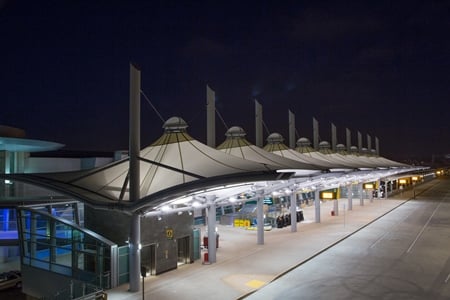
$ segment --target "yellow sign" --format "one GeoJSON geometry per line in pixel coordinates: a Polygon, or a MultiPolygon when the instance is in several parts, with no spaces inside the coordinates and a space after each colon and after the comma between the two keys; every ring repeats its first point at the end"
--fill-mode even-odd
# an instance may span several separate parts
{"type": "Polygon", "coordinates": [[[407,183],[406,179],[400,179],[399,182],[399,184],[406,184],[407,183]]]}
{"type": "Polygon", "coordinates": [[[167,239],[173,239],[174,235],[174,232],[172,228],[167,228],[166,231],[166,235],[167,239]]]}
{"type": "Polygon", "coordinates": [[[322,199],[334,199],[334,193],[330,192],[322,192],[322,199]]]}
{"type": "Polygon", "coordinates": [[[365,183],[364,185],[364,189],[374,189],[374,184],[372,183],[365,183]]]}

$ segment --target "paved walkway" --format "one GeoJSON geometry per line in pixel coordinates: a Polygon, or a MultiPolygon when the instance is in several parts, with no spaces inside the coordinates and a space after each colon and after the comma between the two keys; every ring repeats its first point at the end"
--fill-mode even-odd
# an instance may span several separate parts
{"type": "MultiPolygon", "coordinates": [[[[405,191],[400,195],[387,199],[375,199],[371,202],[365,198],[364,207],[360,205],[360,199],[353,199],[353,210],[344,212],[343,207],[348,207],[347,199],[339,199],[339,216],[331,216],[332,202],[324,202],[321,207],[321,223],[314,223],[314,206],[308,207],[304,209],[305,222],[297,223],[297,232],[291,232],[290,226],[265,232],[264,245],[257,245],[257,232],[229,226],[218,226],[220,237],[216,263],[208,265],[199,260],[191,264],[184,265],[175,270],[156,276],[147,277],[144,282],[145,288],[144,299],[156,299],[160,300],[180,298],[185,299],[209,299],[222,300],[244,298],[246,294],[273,280],[316,254],[396,207],[412,197],[412,191],[405,191]]],[[[128,283],[117,288],[107,291],[109,300],[122,300],[143,299],[142,291],[135,293],[128,292],[128,283]]]]}

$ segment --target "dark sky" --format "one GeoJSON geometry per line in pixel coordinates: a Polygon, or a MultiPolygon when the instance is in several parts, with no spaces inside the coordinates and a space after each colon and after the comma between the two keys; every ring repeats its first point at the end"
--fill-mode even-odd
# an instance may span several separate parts
{"type": "MultiPolygon", "coordinates": [[[[278,132],[288,139],[288,108],[296,114],[296,128],[300,135],[312,138],[312,117],[320,121],[320,139],[330,141],[330,123],[337,125],[339,142],[344,143],[345,127],[351,128],[356,145],[356,131],[366,134],[379,137],[381,154],[386,157],[400,160],[419,157],[430,158],[432,154],[450,153],[450,1],[136,1],[77,1],[73,0],[41,1],[0,1],[0,124],[25,129],[29,138],[47,140],[65,144],[67,150],[110,150],[127,149],[128,140],[129,63],[134,62],[141,67],[142,89],[163,117],[180,116],[189,123],[189,134],[205,143],[206,134],[206,83],[216,91],[216,105],[227,126],[241,126],[247,131],[249,140],[254,143],[254,98],[263,105],[264,121],[270,132],[278,132]]],[[[162,121],[143,97],[142,104],[142,146],[147,146],[162,134],[162,121]]],[[[226,126],[217,118],[217,144],[223,142],[226,126]]]]}

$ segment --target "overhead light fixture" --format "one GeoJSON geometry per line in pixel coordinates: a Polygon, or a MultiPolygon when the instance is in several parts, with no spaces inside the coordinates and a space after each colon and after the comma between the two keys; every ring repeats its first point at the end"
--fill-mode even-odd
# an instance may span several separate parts
{"type": "Polygon", "coordinates": [[[168,206],[166,205],[162,207],[161,206],[161,211],[166,212],[172,209],[168,206]]]}
{"type": "Polygon", "coordinates": [[[193,207],[200,207],[201,205],[198,201],[194,201],[192,204],[193,207]]]}

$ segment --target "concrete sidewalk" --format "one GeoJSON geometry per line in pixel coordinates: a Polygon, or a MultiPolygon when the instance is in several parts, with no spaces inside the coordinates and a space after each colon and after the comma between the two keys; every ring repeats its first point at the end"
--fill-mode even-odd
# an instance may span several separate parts
{"type": "MultiPolygon", "coordinates": [[[[353,199],[353,209],[349,211],[343,209],[344,205],[348,208],[347,199],[339,199],[339,216],[331,216],[332,202],[323,202],[321,206],[321,223],[314,223],[314,206],[304,208],[305,221],[297,224],[297,232],[291,232],[290,226],[265,232],[264,245],[257,245],[257,231],[218,225],[220,239],[216,263],[208,265],[199,260],[189,265],[182,265],[178,269],[145,279],[145,299],[156,299],[160,300],[181,298],[186,299],[237,299],[269,282],[335,243],[403,203],[412,196],[412,192],[405,191],[402,195],[387,199],[364,200],[364,206],[360,205],[360,199],[353,199]]],[[[143,299],[142,291],[135,293],[128,292],[128,283],[117,288],[107,291],[108,299],[116,300],[123,299],[143,299]]]]}

